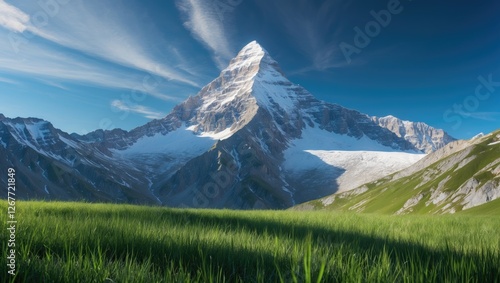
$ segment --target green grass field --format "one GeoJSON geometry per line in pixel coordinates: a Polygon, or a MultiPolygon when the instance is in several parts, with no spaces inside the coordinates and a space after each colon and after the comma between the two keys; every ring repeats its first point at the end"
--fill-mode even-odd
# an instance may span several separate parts
{"type": "MultiPolygon", "coordinates": [[[[399,216],[331,212],[271,211],[186,210],[123,205],[44,202],[18,202],[16,216],[19,224],[16,232],[17,266],[15,278],[7,274],[7,264],[0,265],[0,278],[5,282],[399,282],[500,282],[500,215],[463,214],[440,216],[427,216],[423,215],[399,216]]],[[[7,203],[2,201],[0,207],[2,221],[0,237],[4,262],[7,255],[7,203]]]]}

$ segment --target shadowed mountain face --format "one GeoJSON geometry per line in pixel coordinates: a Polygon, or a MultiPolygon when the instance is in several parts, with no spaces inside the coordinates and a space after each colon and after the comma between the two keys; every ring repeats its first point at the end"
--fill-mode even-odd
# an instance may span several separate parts
{"type": "MultiPolygon", "coordinates": [[[[9,119],[2,116],[0,120],[0,154],[8,159],[1,167],[14,167],[19,173],[19,196],[23,198],[75,199],[156,204],[171,206],[249,209],[256,208],[286,208],[295,204],[325,196],[340,190],[349,190],[365,182],[371,181],[409,166],[424,156],[421,150],[431,151],[445,145],[449,140],[443,132],[430,136],[418,133],[410,138],[377,119],[350,109],[317,100],[305,89],[290,82],[270,55],[255,41],[243,48],[218,77],[206,86],[195,96],[176,106],[168,116],[127,132],[119,129],[108,131],[99,130],[83,136],[67,134],[53,128],[50,123],[35,119],[9,119]]],[[[426,133],[435,131],[424,123],[426,133]]]]}

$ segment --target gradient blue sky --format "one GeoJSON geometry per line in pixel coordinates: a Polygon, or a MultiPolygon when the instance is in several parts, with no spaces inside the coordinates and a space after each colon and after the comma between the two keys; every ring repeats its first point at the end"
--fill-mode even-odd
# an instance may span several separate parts
{"type": "Polygon", "coordinates": [[[488,132],[500,128],[500,5],[496,0],[474,1],[387,0],[382,1],[238,0],[178,0],[174,1],[98,0],[66,0],[10,1],[0,0],[0,112],[9,117],[39,117],[50,121],[57,127],[69,132],[84,133],[100,128],[119,127],[128,130],[165,115],[177,104],[215,78],[232,57],[248,42],[256,40],[268,50],[292,81],[303,86],[318,98],[372,115],[383,116],[391,114],[406,120],[421,121],[445,130],[455,137],[468,138],[480,132],[488,132]],[[378,12],[389,7],[393,10],[390,21],[370,38],[370,43],[351,54],[349,62],[340,47],[348,44],[355,47],[356,26],[362,30],[375,18],[370,11],[378,12]]]}

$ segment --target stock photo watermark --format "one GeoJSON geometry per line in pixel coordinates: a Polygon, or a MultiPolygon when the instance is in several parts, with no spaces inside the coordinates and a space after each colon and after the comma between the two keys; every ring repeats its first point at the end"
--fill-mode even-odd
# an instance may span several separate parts
{"type": "Polygon", "coordinates": [[[239,6],[242,2],[243,4],[243,0],[214,0],[212,4],[214,9],[216,12],[218,17],[221,22],[224,21],[225,14],[228,13],[233,13],[237,6],[239,6]]]}
{"type": "MultiPolygon", "coordinates": [[[[153,72],[149,72],[143,77],[141,85],[134,88],[127,94],[122,94],[119,101],[124,107],[117,107],[111,103],[110,108],[112,112],[119,114],[118,119],[122,121],[126,119],[132,111],[133,106],[140,102],[144,102],[147,98],[149,94],[148,93],[152,92],[158,88],[161,84],[165,82],[165,79],[157,75],[153,74],[153,72]]],[[[116,128],[111,118],[107,117],[101,119],[98,126],[104,130],[110,130],[116,128]]],[[[160,67],[156,66],[155,70],[158,74],[160,71],[160,67]]]]}
{"type": "MultiPolygon", "coordinates": [[[[355,34],[353,40],[353,44],[342,42],[338,45],[349,65],[352,61],[352,56],[355,54],[360,54],[364,48],[370,45],[372,39],[376,37],[381,33],[382,29],[387,27],[391,22],[393,16],[401,13],[404,9],[404,8],[399,0],[390,0],[387,4],[387,8],[377,12],[373,10],[369,11],[373,19],[365,24],[363,29],[357,26],[354,27],[355,34]]],[[[413,0],[408,0],[406,1],[410,2],[413,0]]]]}
{"type": "Polygon", "coordinates": [[[474,114],[479,108],[482,101],[487,101],[499,86],[500,88],[500,81],[493,81],[493,75],[489,74],[486,78],[481,75],[477,77],[478,83],[475,89],[474,95],[470,95],[464,98],[464,100],[460,103],[456,103],[450,108],[446,110],[443,114],[443,118],[445,122],[450,123],[455,123],[452,127],[455,131],[463,124],[463,120],[474,116],[474,114]]]}
{"type": "MultiPolygon", "coordinates": [[[[211,182],[206,183],[201,189],[197,188],[190,189],[194,194],[192,201],[192,205],[196,208],[204,207],[205,208],[209,206],[211,199],[215,199],[221,193],[221,189],[222,190],[228,189],[231,184],[232,177],[237,176],[239,168],[235,162],[231,162],[231,164],[227,165],[220,169],[215,173],[210,173],[211,182]]],[[[181,203],[180,207],[191,207],[181,203]]]]}
{"type": "Polygon", "coordinates": [[[31,39],[35,36],[33,31],[29,30],[32,29],[37,30],[44,27],[49,26],[51,18],[55,17],[61,12],[61,8],[73,0],[40,0],[36,2],[40,8],[39,10],[30,15],[27,24],[26,29],[21,33],[11,31],[8,35],[9,42],[13,50],[16,54],[20,52],[22,45],[27,45],[31,39]]]}
{"type": "MultiPolygon", "coordinates": [[[[110,106],[112,111],[118,115],[116,118],[122,121],[128,118],[130,114],[130,108],[137,103],[145,101],[148,96],[148,92],[153,91],[159,87],[165,80],[165,79],[152,73],[149,73],[144,76],[141,84],[133,89],[127,94],[122,94],[120,102],[127,107],[121,108],[117,108],[112,105],[110,106]]],[[[74,170],[78,167],[83,164],[84,160],[91,159],[95,156],[95,152],[93,150],[82,147],[76,152],[69,152],[62,158],[71,162],[71,169],[74,170]]],[[[116,127],[112,117],[104,117],[99,122],[98,127],[104,130],[112,130],[116,127]]],[[[67,173],[67,169],[56,167],[54,171],[58,179],[62,179],[64,174],[67,173]]],[[[87,134],[86,130],[82,128],[82,134],[87,134]]],[[[155,70],[159,72],[160,68],[157,66],[155,70]]]]}
{"type": "Polygon", "coordinates": [[[7,171],[7,204],[8,202],[7,211],[7,232],[8,230],[7,254],[6,261],[7,259],[8,274],[14,276],[16,273],[16,230],[17,226],[16,209],[16,172],[14,168],[9,168],[7,171]]]}
{"type": "MultiPolygon", "coordinates": [[[[206,208],[224,191],[230,188],[235,183],[234,178],[238,176],[240,172],[241,166],[238,161],[239,157],[244,157],[248,164],[260,163],[259,159],[249,143],[242,141],[235,148],[230,155],[233,159],[222,166],[214,173],[210,173],[210,181],[204,185],[200,185],[194,188],[189,189],[189,192],[193,194],[192,203],[188,204],[182,203],[179,207],[186,208],[206,208]]],[[[267,131],[267,133],[272,141],[274,138],[274,133],[267,131]]],[[[243,189],[251,190],[249,185],[245,185],[243,189]]]]}

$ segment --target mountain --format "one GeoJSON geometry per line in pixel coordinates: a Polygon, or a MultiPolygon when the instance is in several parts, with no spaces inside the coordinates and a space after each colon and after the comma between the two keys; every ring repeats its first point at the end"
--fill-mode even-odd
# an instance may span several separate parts
{"type": "MultiPolygon", "coordinates": [[[[16,172],[16,197],[23,199],[47,199],[70,200],[105,201],[137,203],[154,203],[155,197],[137,189],[141,187],[144,180],[122,173],[130,170],[109,156],[97,150],[92,145],[86,144],[55,128],[49,122],[34,118],[23,118],[9,119],[1,115],[0,120],[0,155],[5,162],[0,163],[0,170],[6,173],[8,168],[14,168],[16,172]]],[[[2,184],[6,184],[6,179],[1,178],[2,184]]],[[[140,176],[139,171],[134,174],[140,176]]]]}
{"type": "MultiPolygon", "coordinates": [[[[254,208],[285,208],[340,191],[345,191],[408,167],[425,156],[417,145],[424,145],[428,136],[419,134],[409,141],[363,113],[318,100],[305,89],[289,81],[275,60],[256,42],[252,42],[241,50],[217,78],[201,89],[199,93],[176,106],[169,115],[129,131],[117,129],[110,131],[99,130],[83,136],[74,134],[69,135],[53,128],[48,122],[39,120],[33,130],[29,119],[3,119],[0,133],[2,154],[9,160],[18,160],[25,150],[33,156],[26,161],[8,165],[20,168],[31,182],[23,183],[22,197],[59,198],[59,192],[70,198],[81,198],[95,200],[160,204],[169,206],[249,209],[254,208]],[[47,177],[44,172],[52,166],[65,169],[67,177],[47,177]],[[43,167],[38,168],[37,161],[44,159],[43,167]],[[46,182],[50,192],[44,194],[46,182]],[[53,194],[50,187],[59,188],[53,194]],[[71,153],[78,162],[75,166],[71,153]]],[[[439,148],[449,140],[434,143],[432,148],[439,148]]],[[[423,132],[431,128],[424,124],[419,124],[423,132]]]]}
{"type": "Polygon", "coordinates": [[[353,210],[361,212],[378,212],[395,214],[424,213],[440,214],[445,213],[454,213],[475,208],[479,210],[482,206],[491,208],[498,205],[500,200],[500,130],[488,135],[482,136],[466,141],[455,141],[428,155],[413,165],[401,171],[373,182],[368,183],[351,191],[327,197],[297,206],[296,209],[316,209],[353,210]]]}
{"type": "Polygon", "coordinates": [[[418,149],[426,153],[430,153],[442,147],[451,142],[457,140],[449,135],[441,129],[436,129],[422,122],[414,122],[401,120],[391,115],[384,117],[372,117],[373,121],[383,127],[388,129],[393,132],[399,137],[402,137],[414,145],[418,149]]]}

